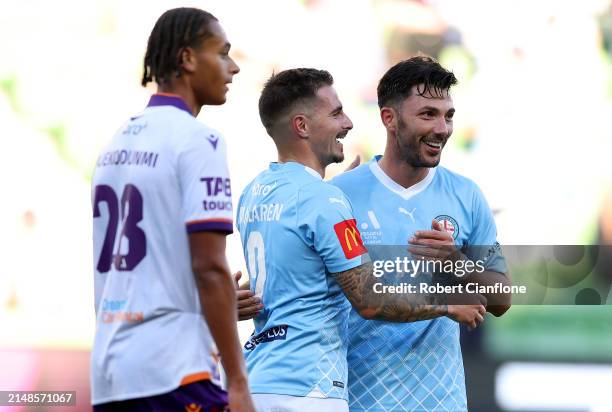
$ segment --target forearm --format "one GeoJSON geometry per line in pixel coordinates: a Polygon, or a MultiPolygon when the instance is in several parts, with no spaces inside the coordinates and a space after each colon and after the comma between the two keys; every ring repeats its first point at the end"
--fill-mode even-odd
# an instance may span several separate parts
{"type": "Polygon", "coordinates": [[[220,353],[223,366],[228,378],[228,385],[246,383],[246,369],[236,326],[237,319],[236,308],[236,294],[235,287],[227,269],[221,267],[210,269],[197,275],[199,292],[203,314],[220,353]]]}
{"type": "MultiPolygon", "coordinates": [[[[511,282],[508,275],[495,271],[485,270],[483,266],[474,264],[468,265],[472,260],[462,252],[456,251],[450,258],[456,266],[458,262],[462,263],[461,268],[461,273],[456,273],[451,282],[453,281],[462,285],[471,284],[476,284],[478,287],[478,293],[484,296],[487,301],[487,310],[496,316],[501,316],[504,312],[508,310],[511,304],[511,294],[501,292],[487,292],[497,285],[502,287],[511,286],[511,282]]],[[[439,279],[443,279],[446,275],[439,275],[439,279]]],[[[465,299],[467,305],[469,299],[465,299]]]]}
{"type": "MultiPolygon", "coordinates": [[[[502,286],[511,286],[511,282],[508,275],[492,271],[485,271],[480,273],[473,273],[465,277],[464,283],[474,283],[480,286],[490,287],[498,284],[502,286]]],[[[506,293],[501,292],[497,293],[483,293],[487,300],[487,311],[496,316],[501,316],[510,308],[512,295],[511,293],[506,293]]]]}
{"type": "Polygon", "coordinates": [[[383,293],[376,293],[373,285],[379,281],[373,274],[373,268],[371,262],[349,271],[338,274],[337,279],[351,303],[361,316],[367,319],[381,320],[393,322],[409,322],[434,318],[448,315],[448,305],[435,304],[435,297],[430,295],[383,293]]]}
{"type": "Polygon", "coordinates": [[[377,306],[373,305],[368,308],[368,312],[361,315],[367,319],[380,320],[392,322],[411,322],[431,319],[448,315],[448,305],[435,305],[412,303],[408,302],[407,299],[393,299],[394,295],[390,295],[388,300],[384,300],[377,306]]]}

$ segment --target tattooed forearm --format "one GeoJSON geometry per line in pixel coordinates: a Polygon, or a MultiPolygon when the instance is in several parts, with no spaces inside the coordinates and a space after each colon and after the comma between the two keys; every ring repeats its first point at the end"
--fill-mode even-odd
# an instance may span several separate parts
{"type": "Polygon", "coordinates": [[[347,297],[353,306],[363,318],[399,322],[408,322],[429,319],[447,315],[448,311],[447,305],[436,305],[433,296],[374,293],[374,286],[378,279],[372,273],[372,263],[369,262],[358,267],[336,274],[336,279],[344,291],[347,297]]]}

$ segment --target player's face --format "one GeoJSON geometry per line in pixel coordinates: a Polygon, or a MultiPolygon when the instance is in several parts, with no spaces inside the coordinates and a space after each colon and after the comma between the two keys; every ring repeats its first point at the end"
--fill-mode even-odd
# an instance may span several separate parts
{"type": "Polygon", "coordinates": [[[310,143],[313,151],[319,160],[320,164],[324,167],[332,163],[338,163],[344,160],[343,146],[340,140],[344,138],[353,125],[348,116],[344,113],[342,105],[333,87],[329,86],[323,86],[316,92],[317,98],[310,110],[309,120],[311,128],[310,143]]]}
{"type": "Polygon", "coordinates": [[[196,68],[191,83],[198,102],[203,105],[220,105],[226,102],[226,95],[228,88],[227,84],[232,82],[233,76],[239,72],[239,67],[229,55],[230,45],[222,28],[218,22],[214,21],[209,24],[209,29],[211,36],[207,37],[195,51],[196,68]]]}
{"type": "Polygon", "coordinates": [[[452,100],[449,94],[445,92],[442,98],[428,93],[423,96],[418,94],[417,86],[413,86],[412,95],[404,101],[400,108],[395,136],[400,157],[414,167],[434,167],[439,164],[442,151],[453,130],[453,116],[455,111],[452,100]]]}

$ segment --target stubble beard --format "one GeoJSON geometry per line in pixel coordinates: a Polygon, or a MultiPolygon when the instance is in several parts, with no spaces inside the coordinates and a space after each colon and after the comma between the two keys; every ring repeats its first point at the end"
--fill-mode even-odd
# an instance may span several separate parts
{"type": "Polygon", "coordinates": [[[396,141],[399,150],[400,158],[414,168],[424,168],[422,167],[430,168],[438,166],[440,162],[441,156],[437,156],[437,160],[432,161],[428,161],[424,159],[421,153],[419,140],[413,136],[408,136],[407,124],[400,118],[398,120],[398,129],[395,134],[396,141]],[[409,142],[405,144],[401,142],[409,142]]]}
{"type": "Polygon", "coordinates": [[[345,157],[344,154],[340,154],[334,153],[331,156],[331,163],[339,163],[343,162],[345,157]]]}
{"type": "Polygon", "coordinates": [[[339,163],[343,162],[345,157],[343,153],[336,153],[332,151],[329,153],[318,157],[321,159],[321,164],[324,168],[333,163],[339,163]]]}

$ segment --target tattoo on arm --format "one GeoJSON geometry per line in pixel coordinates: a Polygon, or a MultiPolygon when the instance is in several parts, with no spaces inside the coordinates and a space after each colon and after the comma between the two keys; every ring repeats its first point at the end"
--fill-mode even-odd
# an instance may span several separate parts
{"type": "Polygon", "coordinates": [[[385,293],[374,293],[374,284],[378,282],[377,278],[372,274],[373,270],[372,263],[368,262],[358,267],[336,274],[336,279],[351,303],[361,316],[367,319],[383,320],[394,322],[409,322],[434,318],[447,315],[448,311],[447,305],[435,305],[435,297],[428,295],[421,295],[385,293]]]}

